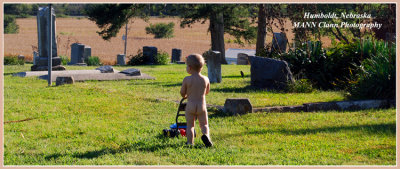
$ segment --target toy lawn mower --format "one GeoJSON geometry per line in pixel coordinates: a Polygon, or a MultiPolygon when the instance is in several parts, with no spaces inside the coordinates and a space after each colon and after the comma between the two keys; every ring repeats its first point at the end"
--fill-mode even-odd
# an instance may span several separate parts
{"type": "MultiPolygon", "coordinates": [[[[180,134],[183,138],[183,136],[186,136],[186,132],[187,124],[186,122],[179,122],[179,117],[181,116],[185,117],[185,113],[181,114],[180,112],[182,111],[184,112],[187,104],[182,102],[186,99],[184,98],[182,98],[180,102],[176,116],[175,122],[177,123],[170,125],[170,129],[165,129],[163,130],[163,134],[165,137],[169,137],[173,138],[174,137],[178,137],[180,134]]],[[[194,131],[194,135],[196,138],[196,135],[194,131]]]]}

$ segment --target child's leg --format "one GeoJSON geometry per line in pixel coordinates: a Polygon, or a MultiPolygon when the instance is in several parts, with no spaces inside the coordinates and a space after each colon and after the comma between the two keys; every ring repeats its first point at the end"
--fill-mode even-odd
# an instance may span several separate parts
{"type": "Polygon", "coordinates": [[[194,142],[194,131],[195,115],[195,105],[191,104],[187,104],[186,106],[185,115],[187,126],[186,131],[187,143],[192,144],[193,146],[194,142]]]}
{"type": "Polygon", "coordinates": [[[209,132],[208,121],[208,115],[207,110],[205,106],[202,106],[198,111],[198,119],[200,127],[201,128],[202,134],[206,135],[210,138],[209,132]]]}

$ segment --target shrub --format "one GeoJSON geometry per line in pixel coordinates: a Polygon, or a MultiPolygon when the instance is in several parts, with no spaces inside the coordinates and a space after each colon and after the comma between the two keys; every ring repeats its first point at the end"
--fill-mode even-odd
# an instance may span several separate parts
{"type": "Polygon", "coordinates": [[[15,34],[19,32],[19,27],[16,23],[15,18],[15,16],[9,15],[4,15],[4,33],[7,34],[15,34]]]}
{"type": "Polygon", "coordinates": [[[380,52],[363,61],[361,65],[358,67],[357,74],[353,75],[353,79],[355,79],[350,89],[348,90],[351,96],[349,97],[356,99],[395,99],[396,83],[396,56],[395,43],[389,46],[386,42],[386,50],[380,50],[380,52]]]}
{"type": "Polygon", "coordinates": [[[88,66],[98,66],[102,65],[101,61],[100,61],[99,57],[95,56],[90,56],[84,61],[86,62],[88,66]]]}
{"type": "MultiPolygon", "coordinates": [[[[128,56],[129,60],[127,64],[130,65],[134,66],[135,65],[144,65],[149,63],[150,62],[150,58],[145,57],[143,54],[142,50],[139,49],[136,55],[132,55],[128,56]]],[[[160,51],[162,52],[157,52],[157,54],[154,59],[154,64],[159,65],[167,65],[170,58],[169,54],[165,52],[160,51]]]]}
{"type": "Polygon", "coordinates": [[[287,87],[287,91],[293,93],[310,93],[314,91],[314,89],[311,83],[308,79],[302,79],[298,80],[293,81],[295,82],[290,82],[287,87]]]}
{"type": "Polygon", "coordinates": [[[70,59],[66,56],[61,55],[61,57],[60,55],[62,65],[67,65],[70,61],[70,59]]]}
{"type": "Polygon", "coordinates": [[[319,88],[326,89],[348,89],[351,85],[351,74],[356,71],[357,67],[361,64],[363,60],[370,58],[371,56],[381,52],[387,53],[388,48],[381,42],[370,39],[366,39],[364,40],[357,40],[353,43],[347,44],[343,42],[339,43],[333,48],[327,50],[323,49],[320,42],[305,43],[295,50],[291,50],[287,53],[271,56],[287,61],[291,70],[294,75],[308,79],[319,88]]]}
{"type": "Polygon", "coordinates": [[[128,56],[129,60],[127,64],[130,65],[134,66],[135,65],[141,65],[145,64],[145,60],[146,61],[144,57],[143,53],[140,49],[138,50],[136,55],[130,55],[128,56]]]}
{"type": "Polygon", "coordinates": [[[146,34],[154,34],[154,38],[169,38],[173,37],[174,28],[175,24],[172,22],[171,22],[168,24],[164,23],[150,24],[150,26],[145,28],[146,32],[146,34]]]}
{"type": "Polygon", "coordinates": [[[155,64],[160,65],[164,65],[168,64],[169,58],[170,60],[170,57],[167,52],[158,52],[155,58],[155,64]]]}
{"type": "Polygon", "coordinates": [[[4,56],[4,65],[24,65],[24,60],[22,60],[18,59],[18,56],[10,55],[8,56],[4,56]]]}
{"type": "Polygon", "coordinates": [[[332,80],[335,79],[331,71],[333,66],[328,62],[326,54],[326,50],[322,48],[321,42],[314,42],[309,44],[304,44],[295,50],[291,50],[287,53],[279,54],[275,56],[282,60],[285,60],[288,64],[292,73],[296,76],[309,79],[313,83],[319,87],[325,89],[331,88],[332,84],[332,80]]]}

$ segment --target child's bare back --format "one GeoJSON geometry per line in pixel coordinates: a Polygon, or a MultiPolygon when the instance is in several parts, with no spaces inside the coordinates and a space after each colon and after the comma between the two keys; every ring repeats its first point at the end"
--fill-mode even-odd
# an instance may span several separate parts
{"type": "Polygon", "coordinates": [[[193,74],[190,76],[185,77],[184,82],[183,80],[183,85],[185,85],[186,89],[186,93],[188,101],[188,102],[199,103],[205,103],[205,95],[208,94],[210,88],[209,84],[209,80],[208,77],[206,77],[200,74],[193,74]]]}

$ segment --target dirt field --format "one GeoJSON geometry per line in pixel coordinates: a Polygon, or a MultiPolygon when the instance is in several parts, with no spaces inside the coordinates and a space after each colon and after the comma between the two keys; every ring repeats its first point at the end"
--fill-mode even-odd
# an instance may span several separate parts
{"type": "MultiPolygon", "coordinates": [[[[182,49],[182,56],[186,56],[191,53],[202,53],[211,48],[210,32],[208,34],[208,22],[204,24],[198,23],[194,24],[191,28],[180,28],[178,18],[151,18],[148,24],[140,19],[136,19],[129,25],[128,40],[127,55],[133,55],[137,53],[138,49],[142,49],[143,46],[155,46],[159,50],[164,51],[170,54],[173,48],[177,48],[182,49]],[[175,22],[174,37],[169,39],[154,39],[153,35],[145,33],[145,27],[152,23],[157,23],[161,22],[168,23],[175,22]]],[[[62,55],[70,57],[70,44],[78,42],[92,47],[92,56],[98,56],[104,64],[115,64],[117,54],[123,53],[124,47],[124,42],[122,39],[125,29],[121,30],[117,37],[113,38],[109,41],[105,41],[95,32],[100,30],[93,22],[85,18],[81,19],[73,18],[56,18],[56,28],[58,55],[62,55]]],[[[36,18],[29,18],[25,19],[16,19],[21,31],[17,34],[5,34],[4,42],[5,54],[21,54],[26,56],[27,60],[32,60],[32,54],[38,44],[37,39],[37,27],[36,18]]],[[[225,48],[255,49],[255,44],[242,46],[234,43],[228,43],[228,39],[235,39],[227,34],[225,36],[225,48]]],[[[290,43],[294,36],[290,31],[287,35],[290,43]]],[[[266,43],[271,42],[272,38],[268,33],[266,43]]],[[[292,28],[290,22],[288,22],[287,28],[292,28]]]]}

